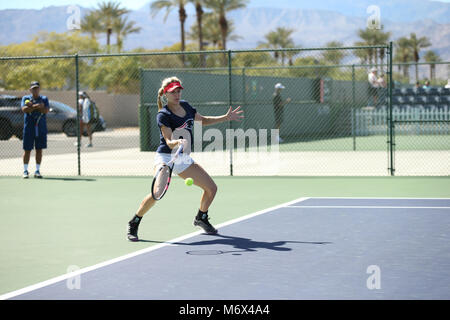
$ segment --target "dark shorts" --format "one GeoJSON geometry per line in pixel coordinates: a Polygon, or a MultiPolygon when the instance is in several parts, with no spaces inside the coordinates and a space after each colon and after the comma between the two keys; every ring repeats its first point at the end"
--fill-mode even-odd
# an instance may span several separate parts
{"type": "Polygon", "coordinates": [[[38,131],[38,135],[36,135],[36,130],[34,126],[29,126],[31,127],[24,127],[23,134],[23,149],[27,151],[33,150],[33,148],[38,149],[46,149],[47,147],[47,132],[46,128],[40,127],[38,131]]]}
{"type": "Polygon", "coordinates": [[[275,121],[276,125],[280,125],[283,121],[284,112],[284,108],[282,107],[275,107],[274,110],[275,121]]]}
{"type": "Polygon", "coordinates": [[[373,87],[369,87],[369,95],[372,96],[376,96],[378,92],[378,88],[373,87]]]}

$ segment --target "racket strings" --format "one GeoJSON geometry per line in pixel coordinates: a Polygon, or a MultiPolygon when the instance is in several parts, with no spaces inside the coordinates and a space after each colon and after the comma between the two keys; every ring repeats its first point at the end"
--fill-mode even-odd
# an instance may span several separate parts
{"type": "Polygon", "coordinates": [[[167,190],[170,182],[170,170],[168,166],[163,166],[158,172],[152,191],[154,196],[156,199],[160,199],[164,194],[167,190]]]}

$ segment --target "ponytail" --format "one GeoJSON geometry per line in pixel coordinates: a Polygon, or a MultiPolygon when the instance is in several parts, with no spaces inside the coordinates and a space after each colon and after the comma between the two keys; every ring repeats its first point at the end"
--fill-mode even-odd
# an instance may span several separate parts
{"type": "Polygon", "coordinates": [[[161,87],[158,92],[157,102],[158,110],[159,111],[163,108],[162,97],[164,93],[164,87],[161,87]]]}

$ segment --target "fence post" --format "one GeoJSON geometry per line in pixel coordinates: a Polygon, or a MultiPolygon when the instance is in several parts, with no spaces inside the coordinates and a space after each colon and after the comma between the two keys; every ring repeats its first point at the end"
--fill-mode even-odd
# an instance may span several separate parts
{"type": "MultiPolygon", "coordinates": [[[[232,65],[231,54],[231,50],[228,50],[228,64],[229,84],[229,106],[232,106],[232,65]]],[[[233,154],[234,142],[233,142],[230,149],[230,176],[233,176],[233,154]]],[[[232,127],[232,123],[233,122],[229,121],[229,128],[231,131],[232,127]]],[[[234,140],[234,135],[231,135],[233,138],[234,140]]]]}
{"type": "Polygon", "coordinates": [[[392,65],[393,47],[392,42],[393,41],[389,42],[389,63],[388,68],[389,78],[388,97],[389,119],[389,149],[390,161],[389,165],[390,173],[391,176],[394,176],[395,169],[394,166],[394,143],[393,139],[394,133],[394,122],[392,116],[392,88],[393,84],[392,73],[392,65]]]}
{"type": "Polygon", "coordinates": [[[352,100],[351,119],[352,132],[353,142],[353,151],[356,151],[356,144],[355,125],[355,121],[354,116],[355,118],[355,111],[354,113],[355,107],[355,67],[353,63],[352,68],[352,100]]]}
{"type": "Polygon", "coordinates": [[[79,60],[78,53],[76,53],[75,56],[75,76],[76,98],[76,105],[75,103],[77,114],[76,122],[77,142],[77,158],[78,174],[80,177],[81,173],[81,163],[80,146],[81,142],[80,121],[80,110],[78,102],[79,82],[79,60]]]}

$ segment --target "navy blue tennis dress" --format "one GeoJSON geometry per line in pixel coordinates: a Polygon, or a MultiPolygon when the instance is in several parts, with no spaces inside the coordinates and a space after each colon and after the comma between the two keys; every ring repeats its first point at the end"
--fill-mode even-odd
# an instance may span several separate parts
{"type": "Polygon", "coordinates": [[[160,143],[156,151],[156,152],[161,153],[166,153],[170,154],[172,151],[168,146],[164,138],[161,130],[161,126],[163,125],[169,128],[176,134],[176,129],[185,129],[189,133],[190,137],[185,137],[181,135],[176,138],[181,139],[186,139],[191,141],[191,147],[193,144],[193,138],[192,131],[196,112],[197,112],[195,108],[190,105],[187,101],[181,100],[180,103],[181,107],[186,111],[185,117],[180,117],[171,112],[167,105],[162,108],[157,114],[156,119],[159,127],[160,133],[160,143]]]}

